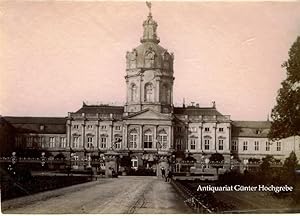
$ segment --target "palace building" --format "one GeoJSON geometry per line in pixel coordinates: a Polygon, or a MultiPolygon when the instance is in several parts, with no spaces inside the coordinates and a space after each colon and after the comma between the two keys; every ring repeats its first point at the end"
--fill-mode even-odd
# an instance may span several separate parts
{"type": "Polygon", "coordinates": [[[20,149],[41,149],[49,151],[54,156],[62,153],[67,159],[71,154],[77,160],[107,153],[109,151],[113,151],[121,156],[130,156],[133,168],[145,167],[156,169],[166,166],[169,159],[173,157],[177,162],[189,156],[199,161],[209,157],[212,153],[219,153],[224,156],[224,160],[229,162],[234,154],[238,155],[240,159],[261,158],[267,155],[272,155],[281,160],[288,156],[290,152],[295,150],[299,158],[300,146],[300,141],[299,137],[285,139],[273,142],[267,139],[267,135],[270,128],[271,121],[232,121],[229,115],[225,115],[219,112],[214,101],[211,107],[201,107],[197,104],[187,105],[183,104],[180,108],[173,105],[173,87],[175,79],[174,62],[174,54],[159,45],[160,40],[157,34],[157,23],[150,12],[147,18],[143,23],[143,33],[139,45],[126,53],[126,103],[122,106],[100,105],[90,105],[83,103],[82,107],[74,112],[69,112],[67,118],[25,117],[1,117],[1,137],[9,137],[5,131],[13,130],[13,142],[10,138],[0,144],[12,146],[14,148],[2,148],[16,151],[20,149]]]}

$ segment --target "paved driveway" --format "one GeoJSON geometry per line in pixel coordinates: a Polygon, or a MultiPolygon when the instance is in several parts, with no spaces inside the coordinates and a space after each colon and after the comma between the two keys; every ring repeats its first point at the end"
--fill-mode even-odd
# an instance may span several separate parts
{"type": "Polygon", "coordinates": [[[193,213],[184,203],[183,200],[176,192],[171,185],[156,177],[135,177],[123,176],[116,179],[102,179],[96,182],[91,182],[66,188],[46,192],[30,196],[2,202],[2,213],[54,213],[58,214],[67,213],[193,213]]]}

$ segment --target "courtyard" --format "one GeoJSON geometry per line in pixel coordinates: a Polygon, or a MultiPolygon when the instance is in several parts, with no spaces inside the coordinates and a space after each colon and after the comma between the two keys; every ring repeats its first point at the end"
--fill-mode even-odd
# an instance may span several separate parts
{"type": "Polygon", "coordinates": [[[28,196],[2,202],[2,213],[44,213],[51,213],[59,214],[68,213],[149,213],[192,213],[192,210],[184,204],[184,200],[176,192],[172,185],[156,177],[146,176],[122,176],[118,178],[108,179],[101,179],[97,181],[82,184],[28,196]]]}

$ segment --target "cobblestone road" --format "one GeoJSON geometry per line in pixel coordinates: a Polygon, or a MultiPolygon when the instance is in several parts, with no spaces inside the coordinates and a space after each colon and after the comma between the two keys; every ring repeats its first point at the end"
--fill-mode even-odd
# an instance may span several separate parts
{"type": "Polygon", "coordinates": [[[116,179],[102,179],[96,182],[92,182],[38,194],[32,196],[24,197],[13,200],[6,201],[2,203],[2,213],[54,213],[58,214],[67,213],[193,213],[184,203],[183,200],[176,192],[171,185],[156,177],[131,177],[123,176],[116,179]]]}

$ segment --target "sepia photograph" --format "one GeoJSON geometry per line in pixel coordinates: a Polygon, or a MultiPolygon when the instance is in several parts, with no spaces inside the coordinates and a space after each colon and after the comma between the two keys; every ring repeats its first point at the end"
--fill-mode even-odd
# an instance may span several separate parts
{"type": "Polygon", "coordinates": [[[253,214],[300,213],[300,1],[294,1],[138,1],[117,1],[1,0],[0,5],[0,158],[1,184],[1,214],[8,214],[253,214]]]}

